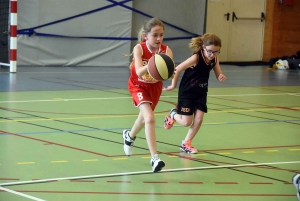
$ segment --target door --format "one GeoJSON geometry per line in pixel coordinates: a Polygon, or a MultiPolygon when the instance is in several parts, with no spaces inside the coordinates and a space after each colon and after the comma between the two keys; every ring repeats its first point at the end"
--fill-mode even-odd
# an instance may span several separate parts
{"type": "Polygon", "coordinates": [[[220,37],[222,41],[221,53],[219,57],[220,61],[261,61],[262,57],[263,41],[264,20],[261,22],[261,14],[265,12],[265,0],[208,0],[207,7],[207,23],[206,32],[214,33],[220,37]],[[228,21],[227,19],[226,13],[230,13],[230,18],[228,21]],[[237,18],[233,18],[234,13],[237,18]]]}
{"type": "Polygon", "coordinates": [[[229,37],[229,30],[231,18],[230,8],[230,4],[231,0],[224,0],[216,1],[208,0],[207,9],[206,34],[207,33],[213,33],[219,36],[222,42],[221,52],[218,57],[219,57],[220,61],[227,61],[228,55],[228,50],[227,52],[228,47],[229,37]]]}

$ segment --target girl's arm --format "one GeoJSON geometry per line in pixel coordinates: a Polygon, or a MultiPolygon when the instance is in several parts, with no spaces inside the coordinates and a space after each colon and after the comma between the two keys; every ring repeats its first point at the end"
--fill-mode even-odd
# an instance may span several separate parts
{"type": "Polygon", "coordinates": [[[173,54],[172,50],[168,47],[167,48],[167,55],[171,58],[173,59],[173,54]]]}
{"type": "Polygon", "coordinates": [[[193,55],[189,58],[180,64],[175,68],[175,74],[173,79],[172,80],[172,84],[169,86],[165,88],[163,88],[163,91],[168,91],[173,89],[176,88],[178,80],[180,73],[181,72],[187,69],[188,68],[192,67],[196,65],[198,60],[198,56],[199,55],[195,54],[193,55]]]}
{"type": "Polygon", "coordinates": [[[219,61],[217,58],[217,62],[214,68],[213,69],[216,77],[220,82],[221,80],[221,82],[226,80],[226,76],[222,74],[222,72],[220,66],[219,61]]]}
{"type": "Polygon", "coordinates": [[[142,55],[142,51],[140,45],[136,45],[133,50],[134,62],[136,73],[139,77],[142,77],[145,73],[146,75],[147,70],[147,66],[143,66],[142,55]]]}

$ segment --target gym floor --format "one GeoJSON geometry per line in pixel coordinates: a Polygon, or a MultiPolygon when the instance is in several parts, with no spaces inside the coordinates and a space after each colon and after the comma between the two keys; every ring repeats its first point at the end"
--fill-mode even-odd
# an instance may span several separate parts
{"type": "MultiPolygon", "coordinates": [[[[139,110],[132,105],[130,95],[127,89],[128,67],[19,67],[17,73],[9,73],[8,68],[0,68],[0,201],[44,200],[51,201],[145,200],[154,201],[162,200],[167,201],[192,200],[213,201],[297,201],[295,188],[291,182],[292,178],[300,169],[300,72],[296,70],[274,70],[264,66],[254,66],[242,67],[230,65],[221,65],[223,72],[227,77],[227,82],[219,83],[212,72],[209,84],[208,101],[209,110],[204,119],[203,124],[192,145],[198,149],[199,153],[193,155],[181,153],[178,148],[188,129],[177,124],[170,130],[165,130],[163,126],[164,117],[177,102],[177,89],[170,92],[163,92],[155,113],[157,122],[157,145],[160,157],[165,161],[166,167],[160,173],[151,173],[150,156],[143,130],[137,137],[132,156],[128,157],[123,154],[123,139],[121,134],[123,129],[130,129],[137,116],[139,110]]],[[[164,87],[171,82],[165,81],[164,87]]]]}

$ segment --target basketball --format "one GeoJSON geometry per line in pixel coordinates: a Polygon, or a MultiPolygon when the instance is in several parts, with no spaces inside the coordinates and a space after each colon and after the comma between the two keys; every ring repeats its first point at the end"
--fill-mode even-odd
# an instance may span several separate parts
{"type": "Polygon", "coordinates": [[[161,81],[167,80],[173,75],[175,68],[175,64],[172,58],[165,54],[156,54],[150,58],[148,62],[148,67],[147,69],[150,76],[156,80],[161,81]]]}

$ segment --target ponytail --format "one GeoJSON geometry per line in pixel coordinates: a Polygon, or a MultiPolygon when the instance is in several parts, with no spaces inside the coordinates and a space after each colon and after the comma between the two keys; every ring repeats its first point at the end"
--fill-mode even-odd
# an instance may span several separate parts
{"type": "Polygon", "coordinates": [[[209,46],[212,45],[221,47],[221,39],[217,36],[214,34],[207,33],[205,34],[191,39],[191,42],[189,44],[189,48],[193,51],[191,52],[196,53],[200,51],[203,45],[205,46],[209,46]]]}

